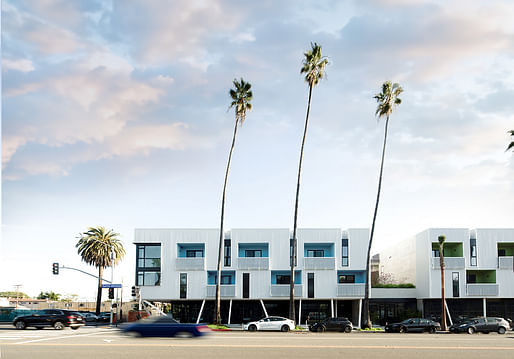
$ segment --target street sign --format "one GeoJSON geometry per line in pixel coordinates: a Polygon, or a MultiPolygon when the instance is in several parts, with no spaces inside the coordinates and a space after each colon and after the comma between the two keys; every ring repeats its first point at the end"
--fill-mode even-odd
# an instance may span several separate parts
{"type": "Polygon", "coordinates": [[[120,284],[102,284],[102,288],[122,288],[122,285],[120,284]]]}

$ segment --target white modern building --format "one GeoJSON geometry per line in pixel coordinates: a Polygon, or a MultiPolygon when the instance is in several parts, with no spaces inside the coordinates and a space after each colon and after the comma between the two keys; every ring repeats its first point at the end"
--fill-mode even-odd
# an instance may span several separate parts
{"type": "Polygon", "coordinates": [[[388,273],[397,280],[410,282],[416,284],[416,297],[425,317],[440,315],[441,297],[441,277],[440,258],[438,237],[442,235],[446,238],[444,248],[444,272],[445,290],[450,318],[467,315],[494,316],[514,318],[514,229],[477,229],[455,228],[430,228],[407,240],[399,243],[380,253],[380,273],[388,273]]]}
{"type": "MultiPolygon", "coordinates": [[[[136,229],[134,242],[137,248],[136,283],[144,299],[171,303],[173,315],[184,321],[210,321],[213,317],[215,290],[217,279],[217,263],[219,240],[219,229],[136,229]]],[[[297,233],[297,248],[295,278],[295,292],[297,320],[303,323],[308,317],[320,315],[347,316],[358,325],[364,292],[366,254],[369,237],[369,229],[299,229],[297,233]]],[[[221,280],[222,320],[226,323],[238,323],[268,315],[288,315],[289,303],[291,246],[291,230],[286,229],[231,229],[224,234],[221,280]]]]}

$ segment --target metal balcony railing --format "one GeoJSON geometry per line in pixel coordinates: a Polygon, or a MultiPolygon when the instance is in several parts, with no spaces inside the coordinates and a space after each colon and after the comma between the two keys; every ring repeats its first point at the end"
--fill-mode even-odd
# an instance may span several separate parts
{"type": "MultiPolygon", "coordinates": [[[[235,297],[236,290],[236,286],[234,285],[223,285],[223,283],[220,287],[220,296],[223,297],[235,297]]],[[[215,297],[216,295],[216,285],[208,285],[207,287],[207,291],[206,296],[209,297],[215,297]]]]}
{"type": "Polygon", "coordinates": [[[205,268],[205,258],[203,257],[180,257],[176,259],[176,270],[204,270],[205,268]]]}
{"type": "Polygon", "coordinates": [[[363,297],[365,292],[365,284],[363,283],[346,283],[344,284],[338,284],[337,287],[337,296],[340,297],[363,297]]]}
{"type": "MultiPolygon", "coordinates": [[[[290,285],[288,284],[278,284],[274,285],[271,285],[271,296],[274,297],[289,297],[290,293],[290,285]]],[[[301,297],[302,295],[302,285],[300,284],[295,284],[294,289],[294,296],[297,297],[301,297]]]]}
{"type": "Polygon", "coordinates": [[[269,268],[269,258],[267,257],[238,257],[238,269],[243,270],[268,270],[269,268]]]}

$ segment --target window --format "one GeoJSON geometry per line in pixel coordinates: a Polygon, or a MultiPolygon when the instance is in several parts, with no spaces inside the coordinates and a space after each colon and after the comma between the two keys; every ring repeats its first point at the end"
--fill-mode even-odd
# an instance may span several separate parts
{"type": "Polygon", "coordinates": [[[344,238],[342,240],[342,266],[349,266],[349,262],[348,239],[344,238]]]}
{"type": "Polygon", "coordinates": [[[307,257],[324,257],[324,250],[307,250],[307,257]]]}
{"type": "MultiPolygon", "coordinates": [[[[221,277],[221,285],[231,285],[232,283],[232,276],[228,274],[222,274],[221,277]]],[[[217,283],[217,273],[214,277],[214,285],[218,284],[217,283]]]]}
{"type": "Polygon", "coordinates": [[[204,257],[202,249],[189,249],[187,250],[186,251],[186,257],[204,257]]]}
{"type": "Polygon", "coordinates": [[[224,266],[231,266],[231,239],[225,239],[224,242],[224,266]]]}
{"type": "Polygon", "coordinates": [[[440,253],[439,249],[432,249],[432,257],[440,257],[440,253]]]}
{"type": "Polygon", "coordinates": [[[187,298],[187,273],[180,273],[180,298],[183,299],[187,298]]]}
{"type": "Polygon", "coordinates": [[[262,257],[262,250],[245,250],[245,257],[262,257]]]}
{"type": "Polygon", "coordinates": [[[279,284],[290,284],[290,275],[276,275],[276,283],[279,284]]]}
{"type": "Polygon", "coordinates": [[[297,266],[297,246],[294,245],[295,240],[293,239],[295,238],[290,238],[290,266],[291,264],[294,256],[294,266],[297,266]],[[294,254],[293,252],[294,249],[294,254]]]}
{"type": "Polygon", "coordinates": [[[498,249],[498,256],[506,256],[506,250],[504,249],[498,249]]]}
{"type": "Polygon", "coordinates": [[[473,266],[477,266],[477,256],[476,243],[476,239],[472,238],[470,240],[470,265],[473,266]]]}
{"type": "Polygon", "coordinates": [[[476,283],[476,274],[472,273],[468,273],[467,276],[467,282],[468,284],[472,284],[476,283]]]}
{"type": "Polygon", "coordinates": [[[453,297],[459,297],[459,272],[453,272],[452,275],[452,281],[453,297]]]}
{"type": "Polygon", "coordinates": [[[355,275],[339,275],[338,278],[338,283],[355,283],[355,275]]]}
{"type": "Polygon", "coordinates": [[[161,244],[136,244],[136,285],[141,286],[160,286],[161,270],[161,244]]]}

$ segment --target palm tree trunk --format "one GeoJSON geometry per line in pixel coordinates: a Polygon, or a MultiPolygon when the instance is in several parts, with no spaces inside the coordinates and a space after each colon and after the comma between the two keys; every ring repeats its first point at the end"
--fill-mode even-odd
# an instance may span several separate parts
{"type": "Polygon", "coordinates": [[[101,306],[102,290],[102,284],[103,268],[101,265],[99,268],[98,287],[97,297],[96,308],[96,315],[99,315],[100,313],[101,306]]]}
{"type": "Polygon", "coordinates": [[[219,325],[221,324],[220,307],[220,294],[221,272],[221,266],[223,253],[224,231],[224,209],[225,205],[226,189],[228,178],[232,155],[235,143],[236,136],[237,132],[238,122],[238,118],[236,114],[236,119],[235,124],[232,143],[227,164],[223,190],[221,211],[220,232],[219,244],[218,259],[217,271],[216,290],[216,312],[214,322],[215,324],[219,325]]]}
{"type": "Polygon", "coordinates": [[[300,187],[301,173],[302,163],[303,159],[304,147],[308,125],[312,93],[313,84],[311,82],[309,85],[309,91],[308,104],[305,123],[304,131],[301,148],[299,163],[297,182],[296,196],[295,203],[294,223],[293,230],[293,241],[291,251],[292,249],[290,264],[291,269],[290,272],[290,293],[289,314],[289,318],[296,323],[295,307],[294,300],[294,292],[295,270],[295,264],[297,245],[297,226],[298,208],[300,187]]]}
{"type": "Polygon", "coordinates": [[[363,320],[360,327],[366,327],[371,328],[371,324],[369,308],[369,297],[370,285],[369,281],[370,275],[369,271],[370,261],[370,255],[372,244],[375,226],[376,219],[378,208],[380,196],[384,162],[386,146],[388,129],[389,116],[387,116],[386,120],[383,146],[379,178],[375,209],[374,208],[374,212],[367,253],[366,268],[366,278],[364,303],[362,316],[363,320]]]}
{"type": "Polygon", "coordinates": [[[443,250],[440,250],[440,257],[441,279],[441,330],[446,331],[447,329],[446,319],[445,300],[445,288],[444,271],[444,267],[445,267],[443,250]]]}

